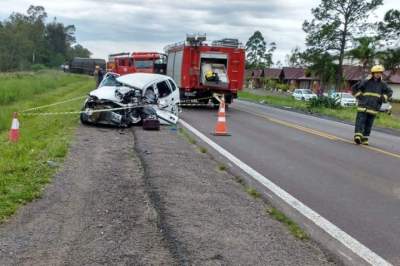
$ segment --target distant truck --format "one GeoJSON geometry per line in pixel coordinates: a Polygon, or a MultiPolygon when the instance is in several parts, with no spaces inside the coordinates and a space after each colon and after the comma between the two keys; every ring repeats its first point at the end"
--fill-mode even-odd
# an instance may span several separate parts
{"type": "Polygon", "coordinates": [[[68,68],[69,72],[74,73],[82,74],[93,75],[94,72],[97,65],[104,70],[106,69],[106,61],[103,59],[82,58],[81,58],[77,57],[70,61],[68,68]]]}
{"type": "Polygon", "coordinates": [[[147,73],[166,74],[166,55],[161,53],[153,52],[133,52],[131,53],[125,53],[111,54],[108,59],[107,66],[107,71],[117,73],[121,75],[132,73],[147,73]]]}
{"type": "Polygon", "coordinates": [[[206,43],[206,35],[187,35],[186,41],[166,46],[164,49],[168,57],[167,64],[167,75],[174,79],[180,89],[181,95],[181,101],[189,101],[196,100],[201,103],[208,103],[211,99],[215,104],[217,100],[211,97],[215,93],[224,94],[226,103],[232,103],[233,99],[237,97],[238,91],[242,90],[244,77],[245,65],[245,50],[237,39],[224,39],[206,43]]]}

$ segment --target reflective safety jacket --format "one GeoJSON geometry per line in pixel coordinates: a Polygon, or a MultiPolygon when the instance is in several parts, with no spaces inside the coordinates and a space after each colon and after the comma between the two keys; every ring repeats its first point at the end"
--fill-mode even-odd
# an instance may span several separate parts
{"type": "Polygon", "coordinates": [[[361,81],[352,86],[352,94],[357,98],[358,102],[358,111],[362,112],[366,112],[372,114],[377,114],[381,107],[382,103],[387,102],[392,96],[393,91],[385,82],[380,79],[377,80],[373,78],[361,81]]]}

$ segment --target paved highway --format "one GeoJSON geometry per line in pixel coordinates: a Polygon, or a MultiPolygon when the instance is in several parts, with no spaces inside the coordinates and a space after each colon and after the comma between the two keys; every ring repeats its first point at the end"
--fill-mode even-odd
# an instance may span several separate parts
{"type": "Polygon", "coordinates": [[[400,265],[400,136],[374,131],[370,140],[371,146],[357,146],[352,143],[353,126],[342,123],[266,106],[242,101],[237,101],[229,107],[227,120],[231,137],[216,137],[211,135],[216,119],[216,110],[206,109],[185,109],[181,116],[187,122],[247,164],[336,225],[376,253],[395,265],[400,265]]]}

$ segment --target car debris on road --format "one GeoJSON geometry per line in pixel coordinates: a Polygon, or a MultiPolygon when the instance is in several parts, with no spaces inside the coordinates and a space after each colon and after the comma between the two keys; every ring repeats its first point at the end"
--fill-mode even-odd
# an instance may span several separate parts
{"type": "Polygon", "coordinates": [[[127,127],[134,124],[142,123],[148,129],[158,129],[160,124],[176,124],[178,120],[180,99],[176,84],[170,77],[158,74],[140,73],[129,74],[121,76],[115,73],[107,73],[97,89],[90,92],[88,98],[84,101],[83,112],[80,117],[83,124],[94,124],[111,125],[121,127],[127,127]],[[96,112],[99,110],[109,110],[110,111],[96,112]]]}

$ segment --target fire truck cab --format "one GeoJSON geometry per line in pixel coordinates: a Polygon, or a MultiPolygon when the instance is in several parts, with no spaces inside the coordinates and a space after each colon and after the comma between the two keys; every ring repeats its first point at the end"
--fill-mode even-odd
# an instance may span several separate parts
{"type": "Polygon", "coordinates": [[[130,73],[149,73],[166,74],[166,55],[161,53],[153,52],[134,52],[132,53],[123,53],[113,54],[109,55],[107,66],[107,70],[122,75],[130,73]]]}

